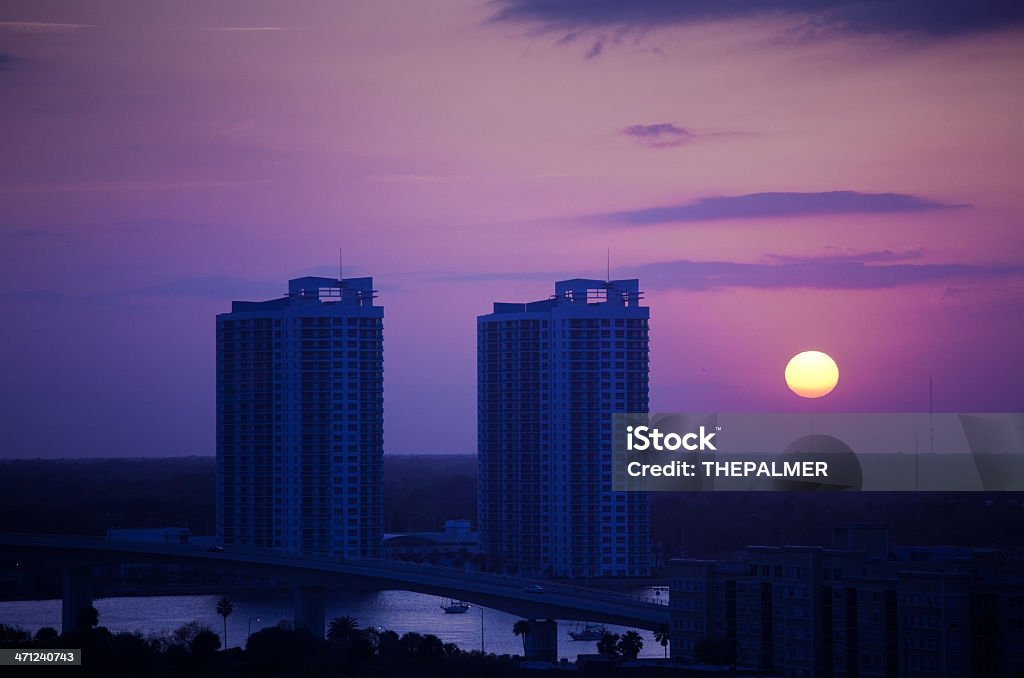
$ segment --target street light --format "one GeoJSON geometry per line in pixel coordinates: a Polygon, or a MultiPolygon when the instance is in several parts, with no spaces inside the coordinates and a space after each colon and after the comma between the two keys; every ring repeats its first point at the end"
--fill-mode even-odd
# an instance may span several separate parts
{"type": "Polygon", "coordinates": [[[248,618],[248,632],[247,639],[252,636],[251,635],[251,626],[253,621],[260,622],[261,618],[258,617],[248,618]]]}

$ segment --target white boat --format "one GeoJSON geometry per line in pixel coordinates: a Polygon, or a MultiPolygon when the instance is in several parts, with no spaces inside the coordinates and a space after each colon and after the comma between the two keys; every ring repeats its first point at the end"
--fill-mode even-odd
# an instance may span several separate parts
{"type": "Polygon", "coordinates": [[[448,603],[440,605],[446,614],[462,614],[468,612],[471,606],[470,604],[459,600],[449,599],[448,603]]]}
{"type": "Polygon", "coordinates": [[[593,624],[587,624],[581,627],[577,626],[569,631],[568,635],[575,641],[598,641],[607,632],[604,626],[593,624]]]}

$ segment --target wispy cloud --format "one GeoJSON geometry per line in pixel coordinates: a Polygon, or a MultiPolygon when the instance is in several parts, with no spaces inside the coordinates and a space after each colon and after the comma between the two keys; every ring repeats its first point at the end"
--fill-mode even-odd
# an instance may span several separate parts
{"type": "Polygon", "coordinates": [[[469,271],[457,272],[435,271],[423,271],[418,274],[431,281],[440,282],[466,283],[496,281],[512,281],[533,280],[550,282],[556,280],[584,277],[579,271],[513,271],[469,271]]]}
{"type": "Polygon", "coordinates": [[[271,298],[275,296],[283,296],[286,290],[282,288],[280,281],[257,280],[221,275],[210,275],[167,279],[151,285],[125,291],[125,296],[164,297],[181,297],[223,299],[250,299],[271,298]]]}
{"type": "Polygon", "coordinates": [[[719,261],[700,261],[678,260],[645,264],[633,268],[631,274],[640,278],[645,286],[654,289],[679,289],[695,291],[734,287],[769,289],[809,288],[835,290],[856,290],[883,289],[948,281],[980,280],[1004,277],[1019,277],[1024,275],[1024,266],[988,266],[957,264],[906,264],[872,265],[863,262],[843,261],[836,262],[824,261],[772,264],[719,261]]]}
{"type": "Polygon", "coordinates": [[[211,27],[203,30],[214,32],[249,33],[272,32],[277,32],[297,30],[304,30],[289,27],[275,26],[224,26],[222,27],[211,27]]]}
{"type": "Polygon", "coordinates": [[[921,247],[905,249],[886,249],[870,251],[862,251],[834,246],[827,246],[822,254],[797,255],[767,254],[767,258],[776,262],[792,264],[797,263],[874,263],[913,260],[922,258],[926,250],[921,247]]]}
{"type": "Polygon", "coordinates": [[[98,290],[89,292],[77,290],[71,293],[47,289],[6,290],[0,293],[0,300],[27,302],[79,302],[87,300],[97,302],[117,301],[121,304],[127,298],[180,298],[230,300],[259,300],[283,296],[286,292],[280,281],[259,280],[219,275],[198,275],[164,279],[145,286],[98,290]]]}
{"type": "Polygon", "coordinates": [[[689,136],[691,133],[686,129],[679,127],[672,123],[659,123],[655,124],[641,124],[628,126],[622,132],[628,136],[645,139],[652,138],[659,138],[667,136],[689,136]]]}
{"type": "Polygon", "coordinates": [[[86,29],[98,28],[99,26],[92,24],[27,21],[0,21],[0,31],[5,32],[30,33],[58,33],[76,31],[86,29]]]}
{"type": "Polygon", "coordinates": [[[386,174],[372,174],[366,175],[366,179],[370,181],[385,183],[435,183],[453,181],[460,181],[469,179],[470,175],[454,174],[408,173],[388,173],[386,174]]]}
{"type": "Polygon", "coordinates": [[[1024,281],[1017,280],[1017,284],[1001,284],[997,283],[985,285],[952,285],[944,287],[934,301],[941,303],[958,305],[968,310],[972,313],[983,313],[993,310],[997,310],[1001,313],[1009,313],[1011,317],[1024,317],[1024,281]]]}
{"type": "Polygon", "coordinates": [[[60,292],[44,289],[8,290],[0,291],[0,300],[15,302],[30,302],[51,303],[64,301],[69,298],[64,294],[60,292]]]}
{"type": "Polygon", "coordinates": [[[662,148],[679,146],[693,139],[695,135],[689,130],[671,123],[658,123],[654,124],[638,124],[629,126],[623,129],[623,134],[651,147],[662,148]]]}
{"type": "Polygon", "coordinates": [[[784,16],[829,31],[869,33],[901,33],[931,36],[947,36],[999,29],[1024,23],[1024,4],[1016,0],[902,0],[898,2],[842,0],[766,0],[758,2],[724,2],[720,0],[496,0],[500,8],[492,19],[500,21],[520,21],[538,23],[551,28],[570,29],[605,26],[626,26],[645,28],[676,24],[696,24],[711,21],[756,18],[767,16],[784,16]]]}
{"type": "Polygon", "coordinates": [[[0,237],[15,239],[29,239],[33,240],[46,239],[59,239],[65,237],[64,233],[52,229],[42,228],[10,228],[0,232],[0,237]]]}
{"type": "Polygon", "coordinates": [[[865,193],[854,191],[831,191],[827,192],[767,192],[736,196],[708,197],[687,203],[624,211],[594,216],[594,220],[631,225],[638,225],[680,222],[699,222],[716,220],[848,214],[877,214],[923,212],[970,206],[965,204],[951,204],[911,195],[896,193],[865,193]]]}
{"type": "MultiPolygon", "coordinates": [[[[830,290],[876,290],[935,283],[986,288],[987,282],[999,279],[1024,279],[1024,265],[991,266],[958,264],[879,264],[874,262],[919,257],[918,251],[877,250],[859,253],[857,261],[852,254],[803,259],[799,257],[772,263],[679,260],[647,263],[613,270],[613,277],[639,278],[643,287],[650,289],[700,291],[730,288],[747,288],[777,290],[804,288],[830,290]]],[[[580,271],[480,271],[456,273],[426,273],[431,279],[442,282],[476,282],[514,280],[553,280],[580,277],[580,271]]]]}
{"type": "Polygon", "coordinates": [[[565,45],[573,43],[582,38],[589,40],[589,45],[583,55],[585,59],[591,60],[601,56],[611,47],[622,45],[624,41],[631,31],[625,27],[620,27],[613,31],[604,32],[584,30],[577,31],[569,30],[556,40],[555,45],[565,45]]]}
{"type": "Polygon", "coordinates": [[[164,191],[231,188],[243,187],[271,183],[267,180],[208,180],[186,181],[138,180],[122,180],[120,181],[108,181],[61,183],[44,183],[0,186],[0,195],[17,195],[106,192],[139,191],[164,191]]]}

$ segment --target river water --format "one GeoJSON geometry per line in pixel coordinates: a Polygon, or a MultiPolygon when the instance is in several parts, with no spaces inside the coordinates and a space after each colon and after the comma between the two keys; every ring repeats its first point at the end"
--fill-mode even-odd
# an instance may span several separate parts
{"type": "MultiPolygon", "coordinates": [[[[346,615],[354,616],[361,627],[381,627],[402,634],[409,631],[433,634],[466,650],[480,649],[482,641],[485,652],[499,654],[523,654],[522,639],[513,634],[512,629],[517,617],[500,611],[474,606],[465,614],[446,615],[440,606],[445,600],[432,596],[403,591],[335,592],[327,594],[326,619],[346,615]]],[[[176,595],[178,596],[116,597],[98,599],[93,603],[99,613],[100,624],[113,632],[136,631],[146,634],[171,631],[191,621],[207,624],[220,636],[223,632],[223,620],[216,612],[217,595],[176,595]]],[[[271,590],[263,592],[239,592],[229,596],[234,606],[234,612],[227,620],[228,646],[244,645],[250,625],[253,632],[293,617],[291,592],[271,590]]],[[[60,630],[61,604],[59,600],[0,602],[0,623],[21,627],[33,632],[46,625],[60,630]]],[[[573,641],[567,635],[573,623],[559,621],[559,657],[575,660],[577,654],[596,653],[596,642],[573,641]]],[[[651,632],[640,630],[645,645],[639,656],[663,657],[663,648],[655,642],[651,632]]],[[[621,633],[629,629],[608,625],[610,632],[621,633]]]]}

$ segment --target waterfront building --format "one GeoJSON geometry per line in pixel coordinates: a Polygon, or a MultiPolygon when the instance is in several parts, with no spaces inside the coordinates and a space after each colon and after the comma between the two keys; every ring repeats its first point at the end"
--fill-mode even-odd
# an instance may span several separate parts
{"type": "Polygon", "coordinates": [[[551,298],[527,303],[495,303],[492,313],[477,318],[478,372],[478,508],[481,545],[488,569],[527,576],[592,577],[648,575],[651,567],[649,501],[645,493],[612,491],[612,413],[648,413],[649,381],[648,307],[643,306],[638,281],[573,279],[557,282],[551,298]]]}
{"type": "Polygon", "coordinates": [[[379,557],[383,528],[383,394],[382,307],[376,304],[372,278],[306,277],[290,280],[286,296],[262,302],[233,301],[231,312],[216,316],[217,503],[217,535],[223,546],[272,549],[286,552],[354,558],[379,557]]]}
{"type": "Polygon", "coordinates": [[[671,654],[678,662],[695,663],[713,657],[719,662],[794,678],[920,676],[1019,675],[1024,669],[1024,586],[1019,565],[1005,562],[994,549],[953,547],[902,547],[890,545],[886,525],[848,524],[834,528],[832,548],[817,546],[747,547],[738,558],[726,561],[680,559],[669,561],[671,654]]]}

